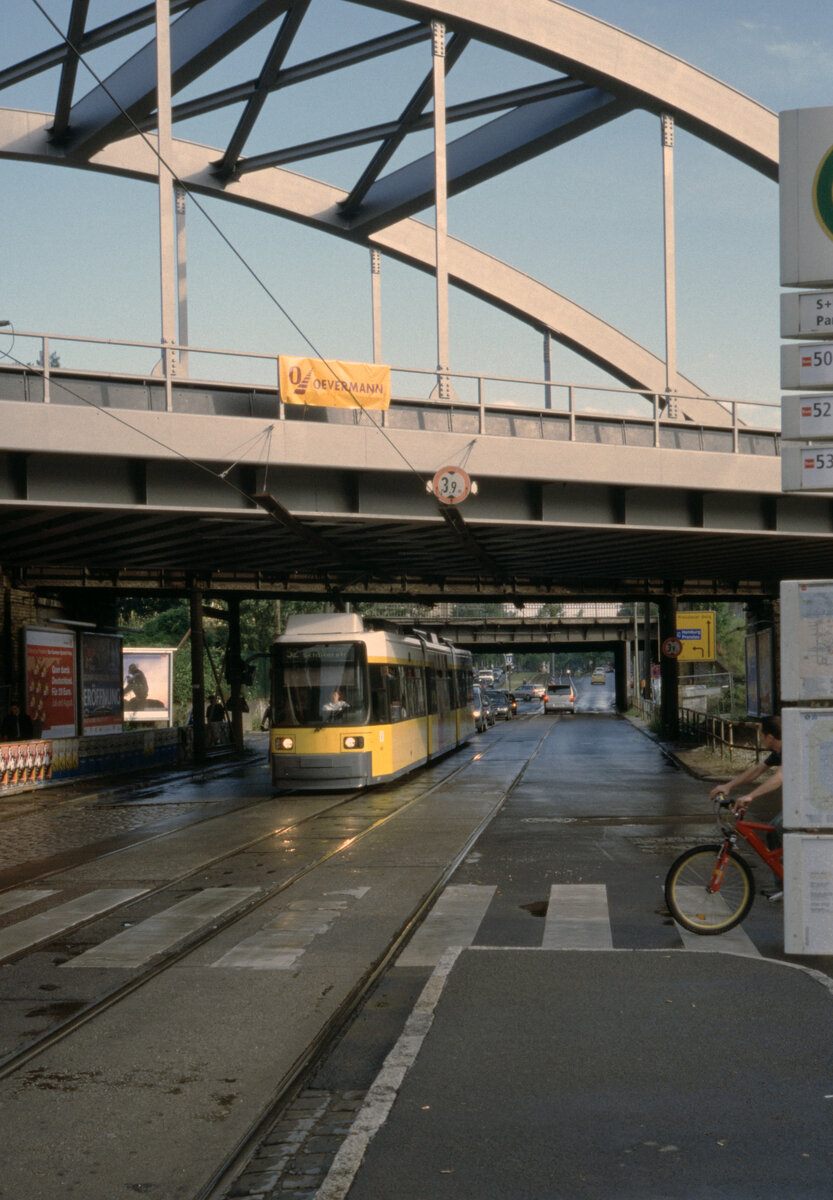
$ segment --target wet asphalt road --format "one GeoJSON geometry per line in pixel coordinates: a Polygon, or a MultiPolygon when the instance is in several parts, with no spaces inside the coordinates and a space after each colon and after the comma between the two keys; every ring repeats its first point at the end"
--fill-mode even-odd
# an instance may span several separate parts
{"type": "MultiPolygon", "coordinates": [[[[727,938],[701,939],[690,955],[663,906],[662,883],[669,864],[683,848],[711,837],[708,787],[677,768],[647,736],[611,714],[613,695],[612,675],[604,687],[580,680],[577,716],[543,716],[538,705],[521,706],[525,716],[480,734],[468,748],[469,771],[439,791],[424,823],[390,823],[375,848],[372,835],[329,868],[356,894],[356,919],[344,917],[320,934],[285,984],[292,1005],[281,1007],[265,973],[239,977],[239,995],[251,1006],[260,988],[271,1009],[267,1024],[232,1031],[262,1073],[272,1055],[287,1054],[294,1023],[309,1027],[333,963],[343,975],[359,949],[371,957],[373,932],[406,876],[427,859],[444,819],[488,778],[505,778],[510,793],[451,878],[428,918],[263,1143],[247,1168],[225,1189],[228,1196],[338,1200],[328,1181],[335,1154],[349,1150],[352,1118],[366,1101],[387,1053],[395,1046],[433,969],[449,945],[472,946],[449,973],[449,989],[436,1005],[438,1038],[428,1037],[379,1135],[352,1179],[349,1200],[444,1196],[589,1197],[605,1200],[626,1196],[827,1197],[832,1164],[818,1071],[833,1079],[830,1029],[823,1026],[829,994],[811,999],[790,992],[809,977],[783,966],[782,909],[758,899],[743,929],[742,955],[709,970],[714,954],[731,945],[727,938]],[[674,1039],[678,1027],[692,1070],[728,1054],[720,1085],[736,1101],[738,1120],[727,1124],[732,1105],[720,1107],[721,1127],[713,1131],[707,1095],[688,1079],[689,1112],[696,1111],[699,1141],[666,1119],[664,1094],[676,1065],[674,1039]],[[650,970],[631,954],[627,972],[615,974],[621,956],[565,949],[553,911],[556,896],[574,885],[589,885],[604,901],[598,925],[615,950],[651,954],[650,970]],[[806,1053],[802,1078],[786,1072],[771,1041],[769,1014],[797,1018],[806,1053]],[[674,989],[662,1001],[686,996],[676,1018],[702,1014],[702,1025],[676,1024],[658,1004],[652,972],[674,989]],[[779,1149],[789,1160],[779,1175],[767,1166],[756,1130],[778,1127],[779,1149]],[[604,1112],[603,1137],[578,1137],[581,1122],[593,1111],[604,1112]],[[449,1135],[423,1141],[417,1123],[432,1111],[449,1135]],[[603,988],[595,1034],[584,1022],[603,988]],[[303,1002],[306,958],[314,965],[308,1002],[303,1002]],[[722,1172],[719,1151],[732,1144],[730,1172],[722,1172]],[[595,1093],[581,1077],[582,1063],[592,1065],[595,1093]],[[380,888],[369,924],[358,916],[380,888]],[[628,1047],[637,1049],[644,1065],[635,1076],[628,1047]],[[687,975],[675,981],[662,974],[664,962],[687,975]],[[735,1031],[726,1013],[753,1024],[735,1031]],[[767,1045],[766,1057],[748,1053],[747,1045],[767,1045]],[[785,1103],[772,1081],[787,1080],[785,1103]],[[731,1068],[740,1046],[745,1071],[731,1068]],[[661,1038],[637,1041],[655,1025],[661,1038]],[[593,1053],[581,1053],[588,1035],[594,1037],[593,1053]],[[465,1104],[466,1080],[477,1090],[465,1104]],[[751,985],[756,1003],[743,1004],[751,985]],[[753,1121],[746,1117],[751,1088],[753,1121]]],[[[133,799],[77,801],[4,822],[8,849],[20,822],[41,820],[53,833],[62,823],[78,854],[84,822],[133,809],[143,836],[151,833],[165,800],[150,791],[133,799]],[[139,820],[144,800],[155,817],[139,820]]],[[[224,780],[173,786],[168,794],[179,811],[220,804],[232,820],[269,795],[264,765],[257,763],[224,780]]],[[[113,1129],[141,1156],[141,1129],[155,1109],[153,1088],[141,1093],[142,1119],[133,1130],[113,1129]]],[[[212,1041],[227,1052],[232,1030],[220,1025],[200,1045],[200,1073],[211,1077],[212,1041]]],[[[134,1178],[143,1195],[166,1197],[175,1192],[148,1174],[134,1178]]],[[[196,963],[182,978],[200,981],[203,1004],[217,975],[196,963]]],[[[118,1045],[104,1044],[107,1070],[124,1081],[118,1045]]],[[[30,1071],[27,1104],[36,1115],[41,1077],[30,1071]]],[[[166,1017],[159,1005],[148,1011],[148,1038],[166,1017]]],[[[229,1116],[222,1108],[212,1116],[217,1145],[229,1116]]],[[[84,1065],[76,1053],[74,1065],[81,1077],[101,1070],[102,1061],[84,1065]]],[[[108,881],[118,882],[119,854],[107,858],[108,881]]],[[[806,964],[831,975],[833,963],[815,958],[806,964]]],[[[37,980],[30,968],[27,987],[37,995],[37,980]]],[[[139,1046],[144,1032],[136,1026],[130,1036],[139,1046]]],[[[141,1021],[141,1001],[131,1013],[141,1021]]]]}

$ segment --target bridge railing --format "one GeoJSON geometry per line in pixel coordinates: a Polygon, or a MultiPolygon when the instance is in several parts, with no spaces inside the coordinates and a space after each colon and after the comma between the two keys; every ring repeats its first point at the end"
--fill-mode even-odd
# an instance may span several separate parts
{"type": "MultiPolygon", "coordinates": [[[[698,450],[778,456],[779,448],[780,403],[676,394],[672,399],[680,412],[694,401],[706,419],[694,421],[670,417],[667,396],[619,387],[451,371],[441,398],[435,370],[391,365],[393,398],[390,410],[382,412],[283,405],[280,399],[277,356],[217,348],[173,347],[181,356],[171,395],[174,412],[313,420],[333,424],[380,424],[392,428],[571,442],[698,450]]],[[[165,387],[160,368],[162,347],[160,343],[24,332],[4,333],[0,341],[0,398],[37,403],[87,403],[104,407],[165,410],[165,387]]]]}

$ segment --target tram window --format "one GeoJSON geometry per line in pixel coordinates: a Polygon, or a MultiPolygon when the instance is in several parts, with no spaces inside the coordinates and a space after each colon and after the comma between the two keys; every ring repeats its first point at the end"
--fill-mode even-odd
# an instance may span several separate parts
{"type": "Polygon", "coordinates": [[[276,725],[316,726],[336,720],[342,723],[365,724],[367,717],[367,695],[364,648],[360,643],[319,643],[308,645],[277,644],[274,649],[273,720],[276,725]]]}
{"type": "Polygon", "coordinates": [[[383,664],[370,664],[369,669],[370,692],[371,698],[371,724],[390,724],[390,705],[388,693],[388,674],[389,668],[383,664]]]}
{"type": "Polygon", "coordinates": [[[390,667],[388,671],[388,692],[391,722],[396,723],[407,718],[407,708],[403,691],[403,683],[401,667],[390,667]]]}
{"type": "Polygon", "coordinates": [[[403,692],[406,709],[409,717],[425,717],[424,681],[421,668],[415,667],[400,668],[404,676],[403,692]]]}
{"type": "Polygon", "coordinates": [[[437,688],[436,669],[430,666],[426,668],[426,685],[428,712],[433,715],[438,712],[437,701],[437,688]]]}
{"type": "Polygon", "coordinates": [[[451,682],[448,671],[443,668],[437,669],[436,688],[437,692],[438,712],[445,715],[452,707],[451,700],[451,682]]]}

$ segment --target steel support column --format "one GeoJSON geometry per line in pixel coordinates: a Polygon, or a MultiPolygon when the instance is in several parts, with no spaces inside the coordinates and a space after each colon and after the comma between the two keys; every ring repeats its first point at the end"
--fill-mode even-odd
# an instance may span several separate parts
{"type": "Polygon", "coordinates": [[[441,22],[432,20],[433,85],[434,97],[435,221],[435,250],[437,306],[437,379],[438,397],[443,400],[450,398],[449,361],[448,247],[447,242],[447,164],[446,141],[445,65],[445,25],[441,22]]]}
{"type": "Polygon", "coordinates": [[[231,728],[232,744],[237,752],[244,753],[244,745],[242,698],[240,604],[240,596],[232,595],[228,599],[229,637],[227,666],[230,689],[231,728]]]}
{"type": "Polygon", "coordinates": [[[642,678],[644,682],[642,692],[644,699],[651,699],[653,694],[651,671],[652,665],[651,632],[651,623],[650,602],[646,599],[644,606],[643,641],[643,668],[642,678]]]}
{"type": "Polygon", "coordinates": [[[615,693],[615,700],[617,711],[626,712],[630,705],[628,678],[629,656],[629,644],[626,640],[614,645],[615,693]]]}
{"type": "Polygon", "coordinates": [[[170,23],[169,0],[156,0],[156,50],[158,145],[158,192],[159,212],[162,370],[165,383],[166,411],[172,411],[172,379],[176,372],[173,348],[176,342],[176,290],[174,276],[174,247],[173,178],[168,165],[172,159],[170,23]]]}
{"type": "Polygon", "coordinates": [[[185,377],[188,373],[188,350],[184,348],[188,346],[188,307],[187,284],[186,229],[186,191],[181,185],[175,183],[174,188],[176,216],[176,263],[178,318],[178,340],[180,347],[178,358],[180,373],[185,377]]]}
{"type": "MultiPolygon", "coordinates": [[[[661,679],[661,720],[662,734],[666,739],[673,740],[678,736],[679,730],[678,703],[678,664],[676,658],[667,656],[661,653],[660,661],[661,679]]],[[[668,638],[677,638],[677,614],[676,597],[671,594],[660,599],[658,604],[660,627],[660,639],[661,645],[668,638]]]]}
{"type": "Polygon", "coordinates": [[[373,358],[373,363],[381,363],[382,359],[381,324],[381,255],[379,250],[372,248],[370,252],[371,264],[371,314],[373,358]]]}
{"type": "Polygon", "coordinates": [[[203,604],[203,593],[201,588],[193,586],[190,591],[190,598],[192,703],[193,749],[195,763],[200,764],[205,763],[207,754],[206,705],[204,669],[203,604]]]}
{"type": "Polygon", "coordinates": [[[664,113],[661,118],[663,166],[663,206],[665,285],[666,373],[666,416],[672,420],[677,418],[677,403],[674,394],[677,375],[676,354],[676,305],[674,211],[674,117],[664,113]]]}
{"type": "Polygon", "coordinates": [[[552,376],[551,341],[551,335],[548,330],[544,330],[543,335],[543,361],[545,385],[545,409],[550,410],[552,407],[552,389],[550,385],[552,376]]]}

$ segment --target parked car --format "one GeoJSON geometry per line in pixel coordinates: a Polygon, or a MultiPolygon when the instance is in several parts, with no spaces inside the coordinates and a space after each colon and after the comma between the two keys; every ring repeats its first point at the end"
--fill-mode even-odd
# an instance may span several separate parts
{"type": "Polygon", "coordinates": [[[524,683],[514,689],[514,694],[517,700],[527,701],[535,698],[534,690],[532,685],[528,683],[524,683]]]}
{"type": "Polygon", "coordinates": [[[511,719],[516,713],[516,704],[514,710],[508,693],[502,690],[494,690],[490,689],[487,693],[487,698],[494,711],[496,718],[507,720],[511,719]]]}
{"type": "Polygon", "coordinates": [[[572,682],[568,681],[549,684],[544,699],[544,713],[566,711],[575,714],[576,694],[572,682]]]}
{"type": "Polygon", "coordinates": [[[483,695],[479,685],[475,683],[474,688],[473,715],[477,732],[485,732],[489,723],[483,695]]]}
{"type": "Polygon", "coordinates": [[[606,674],[603,668],[599,668],[593,671],[591,678],[591,684],[593,685],[597,684],[606,685],[606,674]]]}

